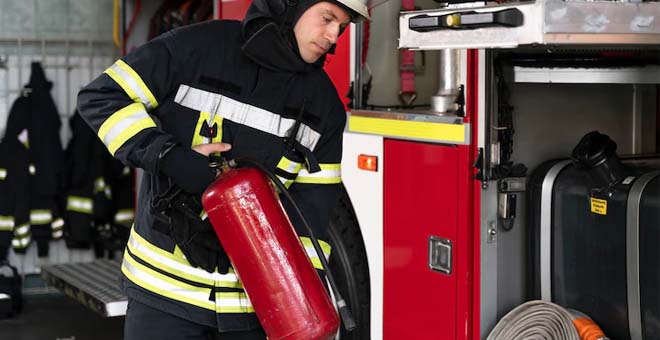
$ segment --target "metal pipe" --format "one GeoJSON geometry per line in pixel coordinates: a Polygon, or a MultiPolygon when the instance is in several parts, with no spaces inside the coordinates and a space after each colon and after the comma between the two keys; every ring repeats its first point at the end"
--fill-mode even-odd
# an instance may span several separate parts
{"type": "Polygon", "coordinates": [[[439,51],[439,61],[438,75],[439,79],[437,92],[431,99],[431,109],[436,112],[443,113],[448,113],[455,112],[459,107],[456,102],[459,92],[460,65],[459,54],[459,50],[455,49],[443,49],[439,51]]]}
{"type": "Polygon", "coordinates": [[[362,93],[361,78],[362,70],[363,30],[364,23],[360,22],[355,24],[355,52],[354,56],[355,60],[354,65],[355,65],[353,87],[353,109],[357,109],[362,108],[362,93]]]}

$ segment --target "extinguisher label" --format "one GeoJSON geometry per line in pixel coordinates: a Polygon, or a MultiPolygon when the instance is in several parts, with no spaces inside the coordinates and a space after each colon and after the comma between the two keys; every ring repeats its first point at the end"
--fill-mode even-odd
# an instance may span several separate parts
{"type": "Polygon", "coordinates": [[[596,214],[605,215],[607,214],[607,201],[602,199],[594,198],[592,196],[591,201],[591,212],[596,214]]]}

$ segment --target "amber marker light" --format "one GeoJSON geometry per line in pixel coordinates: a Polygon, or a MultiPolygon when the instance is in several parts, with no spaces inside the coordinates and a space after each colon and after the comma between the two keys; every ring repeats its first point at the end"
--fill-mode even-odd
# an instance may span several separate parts
{"type": "Polygon", "coordinates": [[[359,155],[358,156],[358,168],[363,170],[372,171],[378,171],[378,158],[377,156],[361,154],[359,155]]]}

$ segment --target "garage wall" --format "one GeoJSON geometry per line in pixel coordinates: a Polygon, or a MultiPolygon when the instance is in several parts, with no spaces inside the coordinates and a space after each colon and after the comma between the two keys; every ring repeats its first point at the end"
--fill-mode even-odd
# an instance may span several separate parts
{"type": "MultiPolygon", "coordinates": [[[[0,136],[4,135],[7,117],[12,104],[21,93],[23,87],[30,77],[30,64],[35,61],[41,62],[48,79],[53,82],[52,95],[62,121],[61,138],[64,148],[71,136],[67,121],[75,110],[77,91],[101,73],[118,58],[119,52],[113,41],[113,0],[0,0],[0,136]]],[[[20,272],[25,274],[38,273],[43,264],[87,261],[92,260],[93,256],[90,250],[68,250],[63,241],[51,241],[50,257],[41,259],[36,258],[36,245],[32,243],[26,255],[16,255],[10,252],[10,262],[17,266],[20,272]]]]}

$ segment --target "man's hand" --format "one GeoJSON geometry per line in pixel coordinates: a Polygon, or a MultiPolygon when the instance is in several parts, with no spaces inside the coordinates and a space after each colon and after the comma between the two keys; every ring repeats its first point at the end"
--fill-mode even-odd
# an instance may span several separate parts
{"type": "Polygon", "coordinates": [[[163,157],[160,162],[160,170],[164,175],[169,177],[178,187],[189,193],[198,194],[202,194],[209,184],[214,180],[216,173],[209,168],[209,155],[215,153],[229,151],[232,145],[224,143],[210,143],[208,144],[201,144],[192,148],[185,146],[177,145],[170,149],[163,157]]]}
{"type": "Polygon", "coordinates": [[[227,143],[210,143],[208,144],[200,144],[193,147],[192,149],[198,153],[199,153],[205,156],[208,156],[213,153],[225,152],[231,149],[231,145],[227,143]]]}

